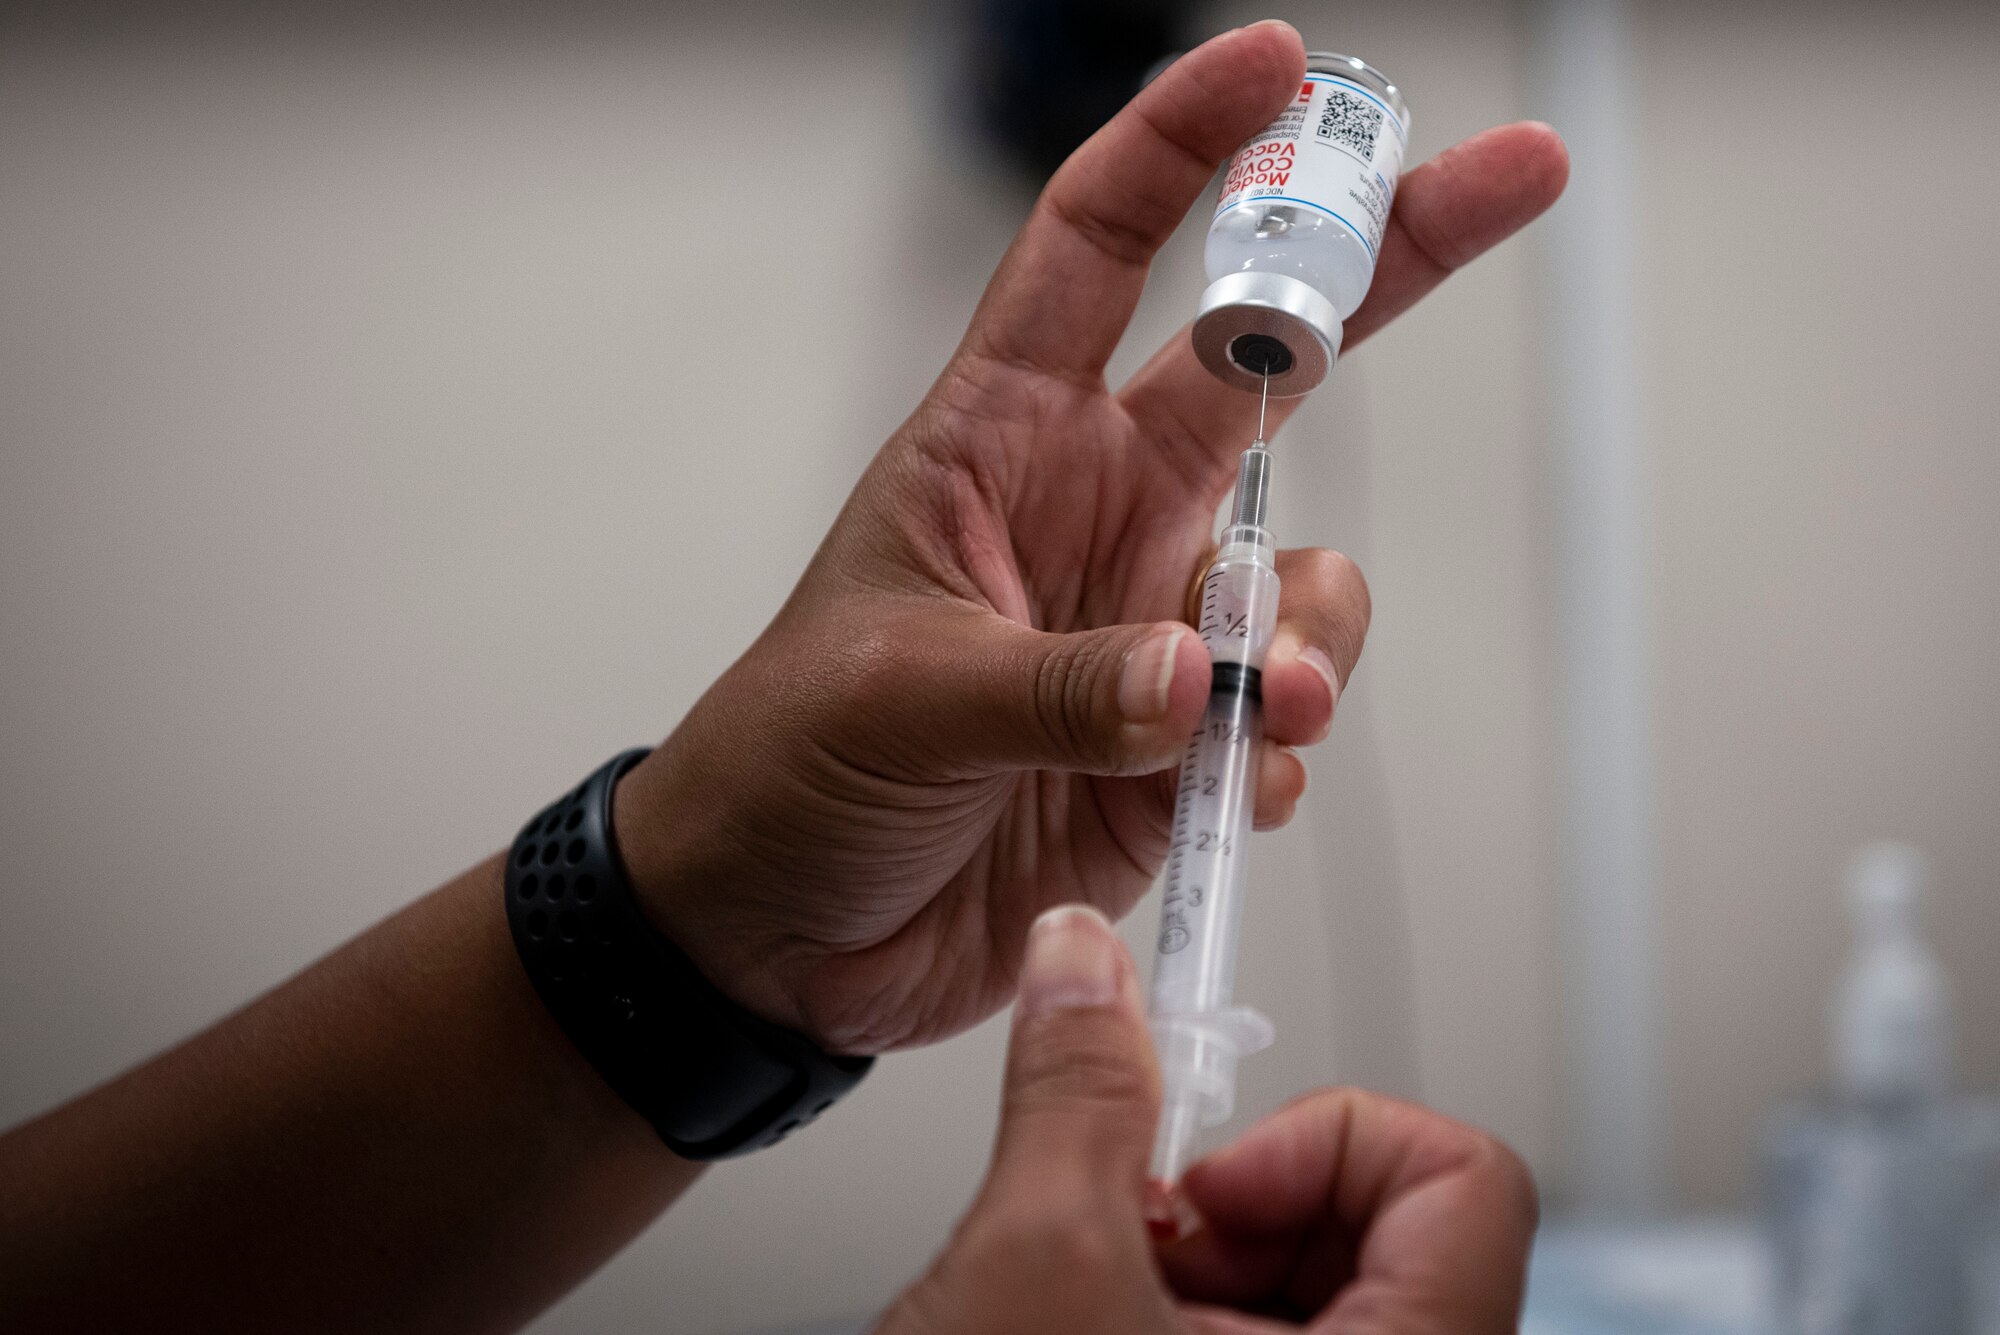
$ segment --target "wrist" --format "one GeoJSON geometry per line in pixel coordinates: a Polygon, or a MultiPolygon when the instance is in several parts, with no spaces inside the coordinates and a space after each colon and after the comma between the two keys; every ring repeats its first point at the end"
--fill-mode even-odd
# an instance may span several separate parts
{"type": "Polygon", "coordinates": [[[724,924],[714,890],[732,880],[714,852],[725,843],[716,818],[720,807],[713,783],[697,788],[682,781],[690,769],[675,759],[675,739],[670,738],[620,780],[612,796],[612,835],[641,911],[652,927],[677,946],[713,986],[752,1015],[824,1043],[778,978],[745,926],[724,924]]]}
{"type": "MultiPolygon", "coordinates": [[[[833,1056],[798,1032],[752,1011],[723,988],[645,909],[614,833],[618,792],[651,753],[642,748],[617,755],[527,821],[509,852],[504,879],[507,921],[523,966],[542,1001],[572,1042],[617,1094],[647,1119],[672,1151],[690,1160],[729,1157],[774,1144],[830,1107],[867,1073],[873,1059],[833,1056]]],[[[651,870],[656,848],[643,834],[639,840],[640,865],[651,870]]],[[[643,786],[632,795],[642,801],[628,811],[645,812],[643,786]]]]}
{"type": "Polygon", "coordinates": [[[676,799],[666,791],[672,771],[664,756],[669,742],[657,748],[621,780],[612,794],[612,836],[631,885],[650,921],[685,950],[689,946],[684,921],[694,909],[682,869],[690,862],[674,824],[663,815],[673,809],[676,799]]]}

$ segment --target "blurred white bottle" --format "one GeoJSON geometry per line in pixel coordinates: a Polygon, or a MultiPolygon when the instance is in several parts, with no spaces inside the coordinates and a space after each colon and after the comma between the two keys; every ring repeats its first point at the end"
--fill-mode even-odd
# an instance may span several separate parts
{"type": "Polygon", "coordinates": [[[1400,92],[1385,76],[1358,58],[1315,51],[1298,95],[1279,117],[1239,149],[1226,168],[1204,258],[1210,285],[1203,295],[1193,335],[1202,364],[1226,382],[1259,392],[1267,375],[1272,396],[1302,395],[1323,380],[1341,344],[1341,324],[1360,305],[1370,286],[1407,147],[1409,116],[1400,92]]]}
{"type": "Polygon", "coordinates": [[[1835,1002],[1831,1038],[1834,1085],[1831,1098],[1780,1109],[1766,1139],[1766,1213],[1774,1247],[1782,1329],[1793,1335],[1967,1335],[1972,1328],[1969,1275],[2000,1136],[1991,1104],[1953,1096],[1953,1017],[1943,970],[1921,934],[1917,912],[1927,873],[1922,856],[1906,843],[1876,843],[1859,850],[1848,866],[1848,893],[1857,946],[1835,1002]]]}
{"type": "Polygon", "coordinates": [[[1943,970],[1922,934],[1916,911],[1928,875],[1921,854],[1909,844],[1882,841],[1859,849],[1848,865],[1848,895],[1857,948],[1838,995],[1831,1056],[1838,1095],[1852,1105],[1901,1106],[1943,1099],[1953,1082],[1954,1022],[1943,970]]]}

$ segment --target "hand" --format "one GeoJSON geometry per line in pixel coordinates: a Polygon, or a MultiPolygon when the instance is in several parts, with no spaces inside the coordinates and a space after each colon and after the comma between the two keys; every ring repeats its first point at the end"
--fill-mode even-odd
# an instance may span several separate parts
{"type": "MultiPolygon", "coordinates": [[[[1200,641],[1179,618],[1216,510],[1255,427],[1257,397],[1222,386],[1198,365],[1183,333],[1114,395],[1101,374],[1138,300],[1148,263],[1229,152],[1273,117],[1302,80],[1303,48],[1290,27],[1269,22],[1221,35],[1175,63],[1073,156],[1053,178],[991,282],[966,335],[926,399],[879,453],[777,619],[618,792],[617,835],[649,913],[723,989],[754,1011],[841,1051],[868,1052],[938,1039],[984,1018],[1010,996],[1028,923],[1049,904],[1083,899],[1117,916],[1143,894],[1167,849],[1172,766],[1205,702],[1210,667],[1200,641]]],[[[1525,225],[1557,195],[1567,171],[1561,142],[1544,126],[1488,130],[1404,177],[1371,296],[1345,328],[1350,349],[1473,256],[1525,225]]],[[[1360,652],[1370,608],[1355,566],[1325,549],[1282,553],[1283,607],[1264,677],[1267,745],[1259,765],[1258,822],[1285,821],[1306,781],[1293,747],[1319,741],[1360,652]]]]}
{"type": "Polygon", "coordinates": [[[1520,1160],[1496,1140],[1426,1109],[1353,1090],[1326,1090],[1298,1100],[1186,1174],[1182,1192],[1203,1222],[1189,1238],[1157,1250],[1146,1238],[1144,1184],[1158,1103],[1157,1078],[1131,960],[1101,916],[1066,906],[1038,919],[1029,938],[1007,1071],[1001,1128],[986,1183],[942,1255],[884,1316],[877,1335],[1037,1331],[1257,1333],[1306,1327],[1319,1332],[1390,1331],[1411,1335],[1497,1335],[1517,1329],[1527,1251],[1538,1213],[1532,1183],[1520,1160]]]}

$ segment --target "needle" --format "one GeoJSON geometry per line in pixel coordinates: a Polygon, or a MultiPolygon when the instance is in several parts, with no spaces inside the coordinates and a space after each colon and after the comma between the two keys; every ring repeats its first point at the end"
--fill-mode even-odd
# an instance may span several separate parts
{"type": "Polygon", "coordinates": [[[1266,407],[1268,403],[1269,371],[1265,370],[1262,376],[1262,389],[1260,400],[1259,424],[1256,439],[1260,442],[1264,441],[1266,407]]]}

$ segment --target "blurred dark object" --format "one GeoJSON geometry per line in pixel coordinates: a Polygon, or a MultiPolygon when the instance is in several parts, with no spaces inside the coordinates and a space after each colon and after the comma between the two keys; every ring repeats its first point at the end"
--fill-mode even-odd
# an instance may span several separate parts
{"type": "Polygon", "coordinates": [[[1191,0],[973,0],[967,55],[979,126],[1010,159],[1043,179],[1132,96],[1155,63],[1192,45],[1201,4],[1191,0]]]}

